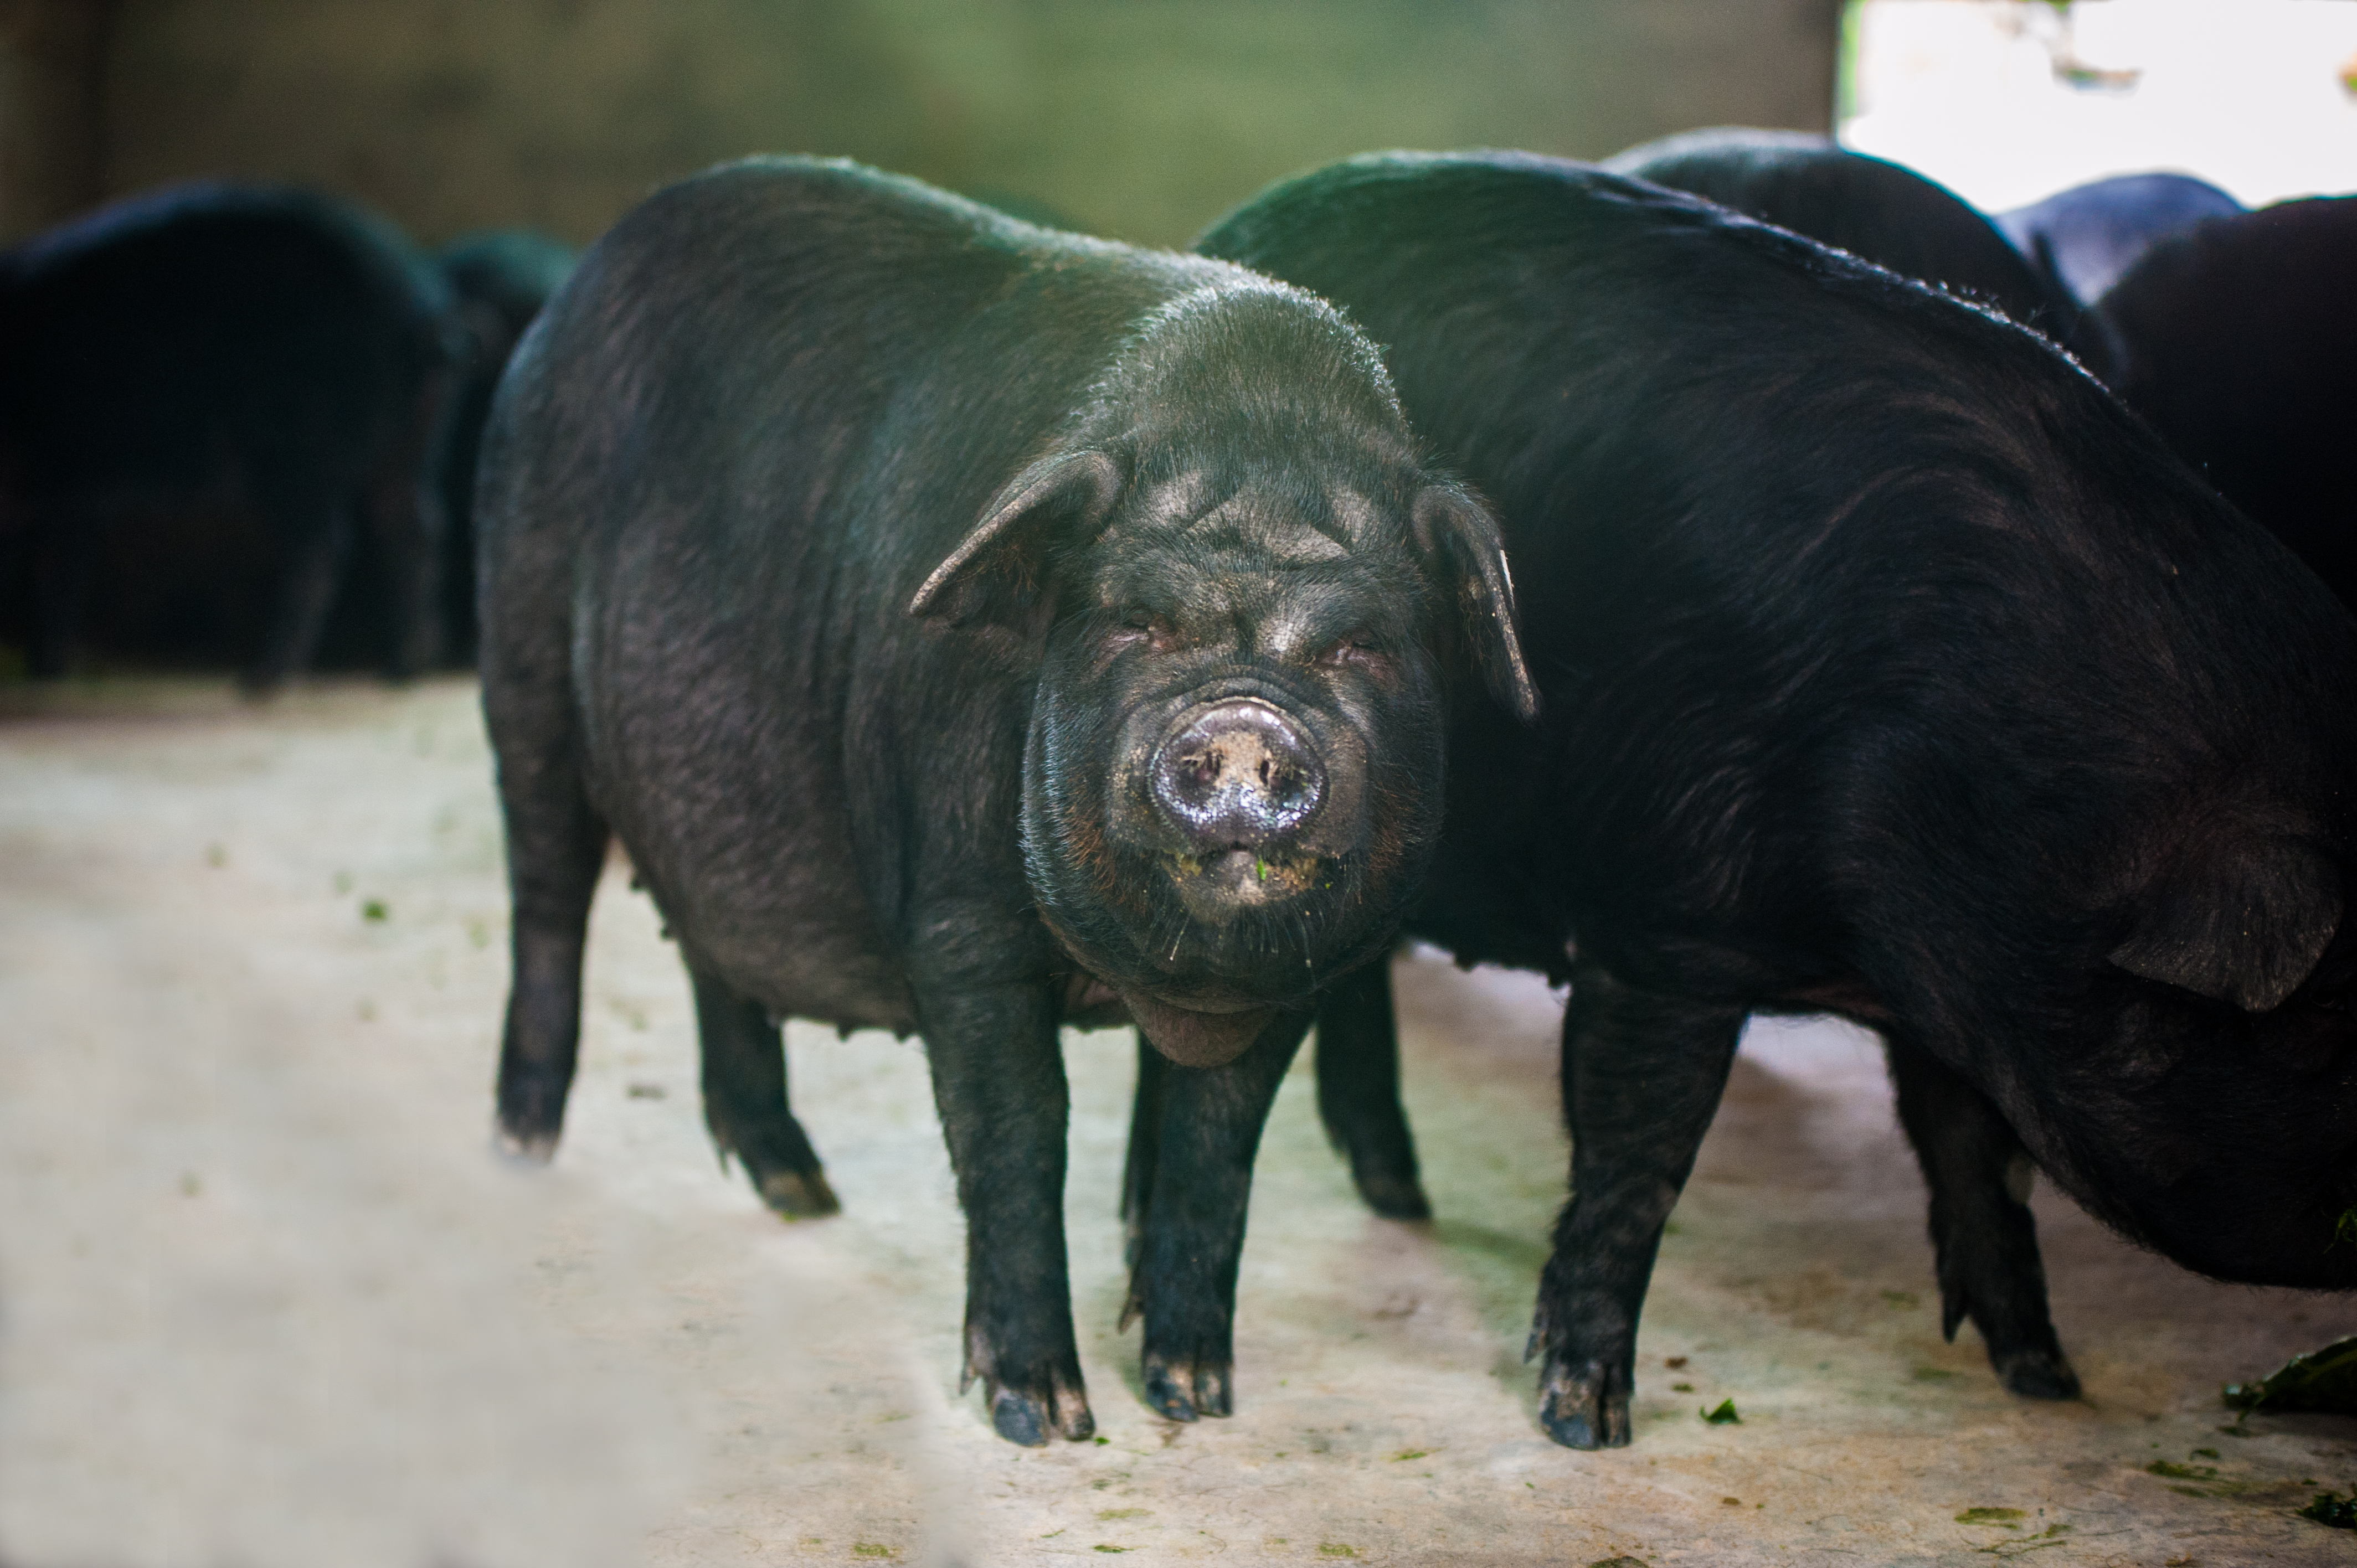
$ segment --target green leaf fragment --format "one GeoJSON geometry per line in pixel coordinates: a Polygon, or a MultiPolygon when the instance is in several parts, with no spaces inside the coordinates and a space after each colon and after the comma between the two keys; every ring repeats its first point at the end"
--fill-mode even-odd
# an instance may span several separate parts
{"type": "Polygon", "coordinates": [[[1697,1410],[1703,1420],[1711,1424],[1739,1423],[1741,1420],[1733,1400],[1729,1398],[1725,1400],[1716,1409],[1703,1408],[1697,1410]]]}
{"type": "Polygon", "coordinates": [[[2332,1528],[2357,1530],[2357,1490],[2346,1497],[2329,1491],[2318,1493],[2308,1506],[2296,1511],[2298,1515],[2332,1528]]]}
{"type": "Polygon", "coordinates": [[[2274,1373],[2254,1382],[2226,1384],[2221,1391],[2226,1405],[2249,1412],[2260,1409],[2357,1413],[2357,1335],[2334,1341],[2314,1351],[2294,1357],[2274,1373]]]}

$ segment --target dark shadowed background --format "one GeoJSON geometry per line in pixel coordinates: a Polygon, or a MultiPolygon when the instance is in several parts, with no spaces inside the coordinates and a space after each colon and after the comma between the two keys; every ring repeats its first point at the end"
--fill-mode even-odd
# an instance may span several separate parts
{"type": "Polygon", "coordinates": [[[477,226],[529,224],[587,242],[653,186],[721,159],[768,150],[848,156],[985,197],[1027,199],[1111,236],[1175,245],[1262,184],[1288,172],[1371,147],[1508,145],[1592,157],[1660,134],[1719,122],[1824,130],[1833,106],[1837,0],[0,0],[0,240],[14,239],[107,199],[187,176],[228,174],[298,180],[347,192],[380,208],[429,243],[477,226]]]}

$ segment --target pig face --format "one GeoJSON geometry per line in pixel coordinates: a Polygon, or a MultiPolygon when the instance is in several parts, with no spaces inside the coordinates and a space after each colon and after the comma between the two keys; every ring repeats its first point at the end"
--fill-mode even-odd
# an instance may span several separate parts
{"type": "Polygon", "coordinates": [[[1527,714],[1535,705],[1515,640],[1507,576],[1493,522],[1469,493],[1421,466],[1372,352],[1328,310],[1289,291],[1260,289],[1189,299],[1164,312],[1107,379],[1089,421],[1008,485],[983,525],[986,552],[1020,553],[1016,575],[1038,583],[1039,675],[1025,763],[1021,831],[1037,908],[1077,963],[1119,993],[1152,1043],[1183,1065],[1215,1066],[1248,1047],[1270,1012],[1384,950],[1419,881],[1440,825],[1445,725],[1438,657],[1450,643],[1469,645],[1506,703],[1527,714]]]}
{"type": "MultiPolygon", "coordinates": [[[[2001,1106],[2035,1162],[2085,1208],[2130,1238],[2203,1273],[2244,1283],[2311,1287],[2357,1287],[2357,920],[2346,918],[2345,835],[2330,822],[2332,791],[2277,777],[2265,803],[2178,802],[2154,810],[2112,801],[2108,824],[2083,819],[2076,855],[2045,827],[2022,828],[2017,840],[2047,847],[2010,863],[2004,914],[1959,895],[1965,878],[1942,875],[1943,908],[1918,905],[1901,925],[1920,984],[1900,1010],[2001,1106]]],[[[2338,751],[2321,719],[2257,757],[2338,751]]],[[[1983,867],[2004,864],[2005,847],[1970,839],[1983,867]]]]}
{"type": "Polygon", "coordinates": [[[2047,1104],[2040,1157],[2063,1186],[2128,1234],[2190,1267],[2223,1279],[2296,1286],[2357,1287],[2357,932],[2345,929],[2341,870],[2336,859],[2307,835],[2253,833],[2217,830],[2136,894],[2124,916],[2128,934],[2111,948],[2094,985],[2100,1032],[2047,1104]]]}

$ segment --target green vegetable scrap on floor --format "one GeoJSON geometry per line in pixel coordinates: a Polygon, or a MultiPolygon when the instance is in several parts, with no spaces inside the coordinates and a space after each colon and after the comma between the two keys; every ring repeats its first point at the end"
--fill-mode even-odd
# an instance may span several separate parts
{"type": "Polygon", "coordinates": [[[2357,1414],[2357,1335],[2293,1358],[2274,1373],[2255,1382],[2226,1384],[2221,1392],[2225,1404],[2248,1413],[2261,1410],[2321,1412],[2357,1414]]]}
{"type": "Polygon", "coordinates": [[[1712,1424],[1739,1423],[1741,1420],[1732,1398],[1727,1398],[1717,1409],[1702,1408],[1697,1411],[1702,1419],[1712,1424]]]}
{"type": "Polygon", "coordinates": [[[2319,1492],[2309,1505],[2296,1511],[2300,1515],[2332,1528],[2357,1530],[2357,1490],[2344,1498],[2334,1492],[2319,1492]]]}

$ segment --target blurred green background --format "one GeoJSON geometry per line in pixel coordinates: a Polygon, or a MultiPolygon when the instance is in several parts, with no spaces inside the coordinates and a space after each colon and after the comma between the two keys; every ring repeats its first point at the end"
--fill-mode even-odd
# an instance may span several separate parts
{"type": "Polygon", "coordinates": [[[357,195],[432,242],[480,225],[534,224],[577,242],[590,239],[652,186],[718,160],[760,150],[846,155],[983,196],[1041,203],[1082,227],[1126,239],[1176,245],[1271,178],[1351,153],[1385,146],[1510,145],[1594,157],[1656,134],[1717,122],[1826,129],[1833,105],[1838,0],[0,0],[0,240],[14,239],[108,199],[188,175],[234,175],[301,180],[357,195]]]}

